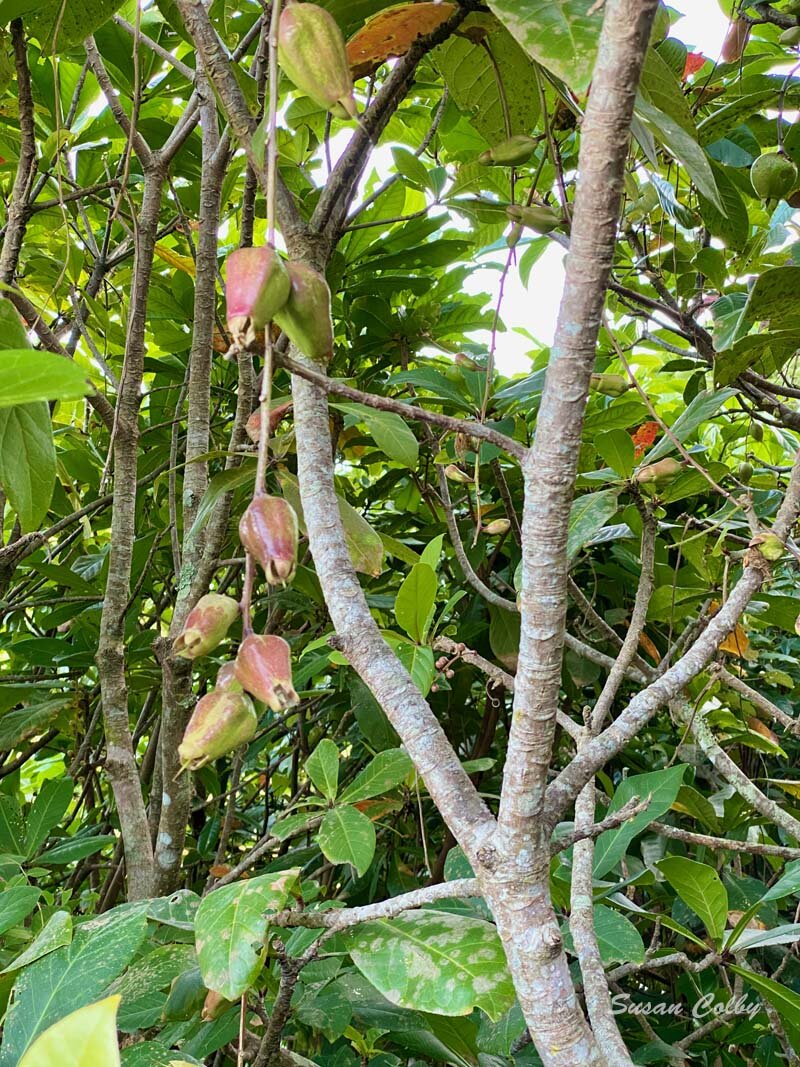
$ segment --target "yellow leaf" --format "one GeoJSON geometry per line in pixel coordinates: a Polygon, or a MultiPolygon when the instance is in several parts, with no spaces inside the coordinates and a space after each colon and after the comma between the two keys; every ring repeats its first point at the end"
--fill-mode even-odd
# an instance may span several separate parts
{"type": "Polygon", "coordinates": [[[30,1046],[19,1063],[19,1067],[104,1067],[119,1067],[120,1059],[116,1028],[116,1015],[121,996],[115,995],[95,1003],[90,1004],[66,1016],[42,1033],[30,1046]]]}
{"type": "Polygon", "coordinates": [[[183,271],[194,278],[196,272],[194,260],[190,257],[181,255],[170,248],[158,242],[155,246],[155,251],[158,256],[172,267],[183,271]]]}
{"type": "Polygon", "coordinates": [[[800,781],[792,780],[766,779],[770,784],[774,785],[783,790],[790,795],[800,799],[800,781]]]}

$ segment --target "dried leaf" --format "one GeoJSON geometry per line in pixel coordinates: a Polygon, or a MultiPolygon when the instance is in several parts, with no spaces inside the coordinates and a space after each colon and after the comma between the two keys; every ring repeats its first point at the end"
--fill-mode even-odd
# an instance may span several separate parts
{"type": "Polygon", "coordinates": [[[778,737],[771,729],[756,716],[752,716],[748,718],[747,725],[750,730],[760,735],[778,747],[780,743],[778,737]]]}
{"type": "Polygon", "coordinates": [[[369,20],[347,43],[347,55],[353,77],[357,80],[370,74],[389,58],[403,56],[418,37],[429,34],[449,18],[456,9],[456,4],[425,2],[403,4],[384,10],[369,20]]]}
{"type": "Polygon", "coordinates": [[[639,637],[639,645],[648,656],[658,665],[661,661],[661,656],[658,649],[652,640],[644,631],[639,637]]]}

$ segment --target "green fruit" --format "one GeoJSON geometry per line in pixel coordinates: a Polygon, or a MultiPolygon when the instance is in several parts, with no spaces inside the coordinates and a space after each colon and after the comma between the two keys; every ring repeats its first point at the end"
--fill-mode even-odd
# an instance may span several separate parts
{"type": "Polygon", "coordinates": [[[750,426],[750,434],[755,442],[763,442],[764,432],[762,424],[758,422],[752,422],[750,426]]]}
{"type": "Polygon", "coordinates": [[[542,234],[548,233],[555,229],[561,222],[561,215],[548,206],[540,205],[512,205],[506,209],[508,217],[513,221],[542,234]]]}
{"type": "Polygon", "coordinates": [[[279,64],[298,89],[335,116],[357,118],[358,114],[353,94],[353,83],[342,34],[333,16],[325,9],[312,3],[290,3],[281,14],[279,28],[279,64]]]}
{"type": "Polygon", "coordinates": [[[303,263],[290,261],[288,265],[291,287],[288,300],[273,319],[305,357],[320,362],[326,362],[331,358],[333,350],[333,329],[331,315],[331,294],[325,278],[313,268],[303,263]]]}
{"type": "Polygon", "coordinates": [[[478,157],[478,162],[484,165],[507,166],[514,166],[526,163],[532,156],[537,146],[537,140],[525,135],[516,135],[494,146],[478,157]]]}
{"type": "Polygon", "coordinates": [[[749,483],[754,473],[752,465],[748,461],[744,461],[739,464],[737,471],[737,478],[742,482],[746,484],[749,483]]]}
{"type": "Polygon", "coordinates": [[[666,482],[671,480],[681,472],[683,464],[670,456],[659,461],[641,467],[634,475],[634,480],[640,484],[648,484],[666,482]]]}
{"type": "Polygon", "coordinates": [[[800,45],[800,25],[796,26],[790,27],[779,36],[779,44],[786,46],[792,47],[800,45]]]}
{"type": "Polygon", "coordinates": [[[595,391],[607,396],[616,397],[622,396],[626,392],[632,388],[632,385],[623,375],[603,373],[596,373],[591,375],[590,380],[590,388],[595,391]]]}
{"type": "Polygon", "coordinates": [[[757,158],[752,165],[750,173],[751,183],[756,194],[762,199],[781,199],[791,192],[797,181],[797,169],[794,163],[784,155],[779,153],[768,153],[757,158]]]}

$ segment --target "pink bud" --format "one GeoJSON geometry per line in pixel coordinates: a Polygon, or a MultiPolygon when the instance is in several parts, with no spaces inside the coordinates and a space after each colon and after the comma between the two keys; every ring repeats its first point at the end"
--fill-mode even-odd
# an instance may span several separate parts
{"type": "Polygon", "coordinates": [[[183,767],[195,770],[248,742],[256,733],[258,721],[252,702],[245,694],[215,689],[202,698],[195,707],[178,750],[179,757],[183,767]]]}
{"type": "Polygon", "coordinates": [[[239,613],[239,606],[236,600],[227,596],[211,593],[202,597],[188,615],[182,631],[173,643],[173,653],[181,658],[192,660],[207,654],[219,645],[239,613]]]}
{"type": "Polygon", "coordinates": [[[239,529],[241,543],[262,567],[270,585],[282,585],[291,580],[295,572],[297,556],[298,534],[297,516],[291,505],[282,497],[260,495],[253,499],[240,520],[239,529]]]}
{"type": "Polygon", "coordinates": [[[273,247],[243,248],[235,250],[226,259],[226,314],[228,328],[237,344],[250,344],[255,338],[255,331],[264,328],[284,305],[289,295],[291,284],[288,272],[283,260],[273,247]]]}
{"type": "Polygon", "coordinates": [[[291,649],[287,642],[278,636],[251,634],[242,641],[235,662],[236,676],[244,689],[276,712],[283,711],[297,703],[299,699],[293,687],[291,668],[291,649]]]}

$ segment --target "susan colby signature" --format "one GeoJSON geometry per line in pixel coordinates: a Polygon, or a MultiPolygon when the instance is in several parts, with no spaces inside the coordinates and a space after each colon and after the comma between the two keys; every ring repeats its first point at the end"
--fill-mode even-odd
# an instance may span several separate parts
{"type": "Polygon", "coordinates": [[[663,1016],[677,1018],[691,1017],[700,1020],[723,1016],[746,1016],[751,1020],[764,1009],[759,1001],[749,1000],[746,996],[732,997],[726,1000],[717,1000],[714,994],[708,993],[689,1006],[682,1001],[633,1001],[629,993],[620,993],[612,996],[611,1000],[613,1013],[617,1015],[626,1014],[640,1016],[663,1016]]]}

